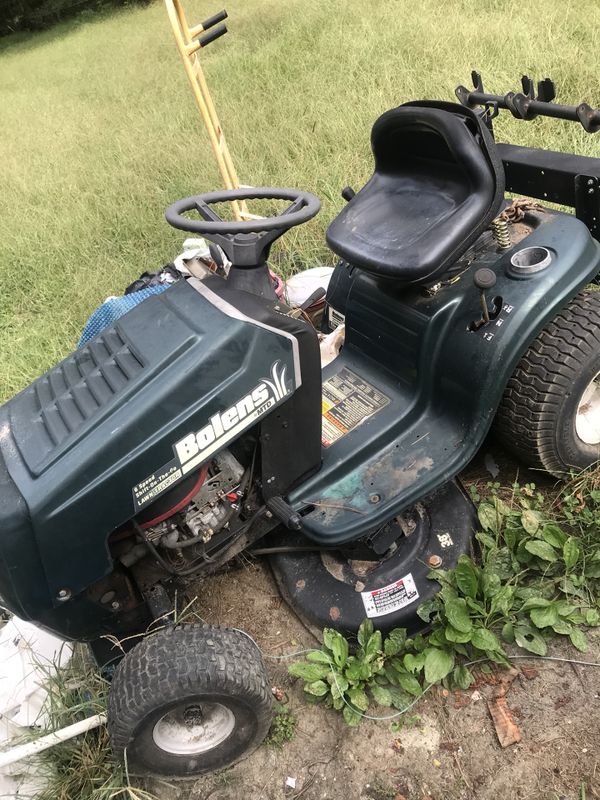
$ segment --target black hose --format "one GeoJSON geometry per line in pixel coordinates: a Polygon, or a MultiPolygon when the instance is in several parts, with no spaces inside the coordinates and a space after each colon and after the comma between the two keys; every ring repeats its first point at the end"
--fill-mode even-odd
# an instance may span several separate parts
{"type": "MultiPolygon", "coordinates": [[[[200,563],[204,561],[215,561],[210,556],[204,555],[194,561],[192,565],[184,569],[178,569],[172,566],[162,557],[153,543],[147,538],[146,533],[139,525],[136,520],[132,520],[134,529],[151,554],[168,573],[175,576],[186,576],[192,574],[197,570],[200,563]]],[[[247,531],[254,523],[266,510],[266,506],[262,506],[238,529],[232,535],[238,535],[247,531]]]]}
{"type": "Polygon", "coordinates": [[[197,569],[197,565],[184,570],[179,570],[171,566],[160,554],[152,542],[147,538],[146,533],[137,522],[134,518],[132,522],[134,529],[149,551],[158,562],[169,574],[179,576],[184,576],[193,572],[197,569]]]}

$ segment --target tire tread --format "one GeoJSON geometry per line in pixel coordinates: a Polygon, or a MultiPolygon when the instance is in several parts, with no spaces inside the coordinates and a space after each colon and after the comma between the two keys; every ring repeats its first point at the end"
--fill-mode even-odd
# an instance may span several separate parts
{"type": "Polygon", "coordinates": [[[600,291],[585,290],[579,294],[546,326],[532,343],[520,361],[507,386],[495,418],[495,433],[505,447],[533,468],[542,469],[558,477],[564,477],[571,465],[565,464],[559,455],[556,442],[557,418],[561,404],[580,371],[584,361],[600,351],[600,291]]]}

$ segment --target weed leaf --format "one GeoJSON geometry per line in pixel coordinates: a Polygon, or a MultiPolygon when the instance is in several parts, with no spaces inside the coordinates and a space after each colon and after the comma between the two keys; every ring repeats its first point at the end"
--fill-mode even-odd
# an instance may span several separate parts
{"type": "Polygon", "coordinates": [[[557,560],[556,552],[552,546],[545,541],[541,540],[530,540],[525,543],[524,548],[530,553],[546,561],[553,562],[557,560]]]}
{"type": "Polygon", "coordinates": [[[446,677],[452,670],[454,666],[454,656],[448,652],[435,647],[428,647],[425,651],[425,679],[428,684],[436,683],[446,677]]]}
{"type": "Polygon", "coordinates": [[[473,598],[477,597],[478,583],[478,577],[477,572],[471,560],[468,556],[461,555],[455,569],[455,578],[457,586],[463,595],[473,598]]]}
{"type": "Polygon", "coordinates": [[[446,616],[453,628],[463,633],[469,633],[472,628],[472,623],[467,606],[466,601],[460,598],[450,600],[446,603],[444,608],[446,616]]]}

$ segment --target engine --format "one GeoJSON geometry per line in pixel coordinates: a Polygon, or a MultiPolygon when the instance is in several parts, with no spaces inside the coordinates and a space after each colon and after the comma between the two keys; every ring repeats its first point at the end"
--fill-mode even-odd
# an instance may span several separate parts
{"type": "MultiPolygon", "coordinates": [[[[244,492],[243,486],[245,469],[229,450],[223,450],[209,463],[204,465],[194,479],[194,484],[190,492],[182,499],[175,496],[167,497],[160,509],[150,509],[144,520],[138,521],[138,529],[152,548],[162,552],[164,558],[173,569],[203,555],[209,560],[209,550],[218,549],[220,541],[225,536],[229,538],[229,524],[240,512],[240,502],[244,492]]],[[[131,567],[148,554],[148,544],[130,541],[128,548],[122,548],[118,558],[124,566],[131,567]]]]}

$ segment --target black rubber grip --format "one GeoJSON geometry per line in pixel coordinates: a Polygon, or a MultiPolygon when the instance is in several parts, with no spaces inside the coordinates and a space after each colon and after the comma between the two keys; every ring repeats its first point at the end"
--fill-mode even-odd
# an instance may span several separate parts
{"type": "Polygon", "coordinates": [[[201,23],[202,28],[206,31],[210,28],[226,19],[228,15],[226,10],[223,10],[208,18],[201,23]]]}
{"type": "Polygon", "coordinates": [[[220,25],[211,31],[199,37],[198,41],[202,48],[204,47],[223,35],[227,32],[227,27],[224,25],[220,25]]]}
{"type": "Polygon", "coordinates": [[[302,520],[299,514],[280,496],[275,496],[270,498],[266,502],[267,508],[271,511],[273,515],[283,523],[288,529],[295,530],[302,530],[302,520]]]}

